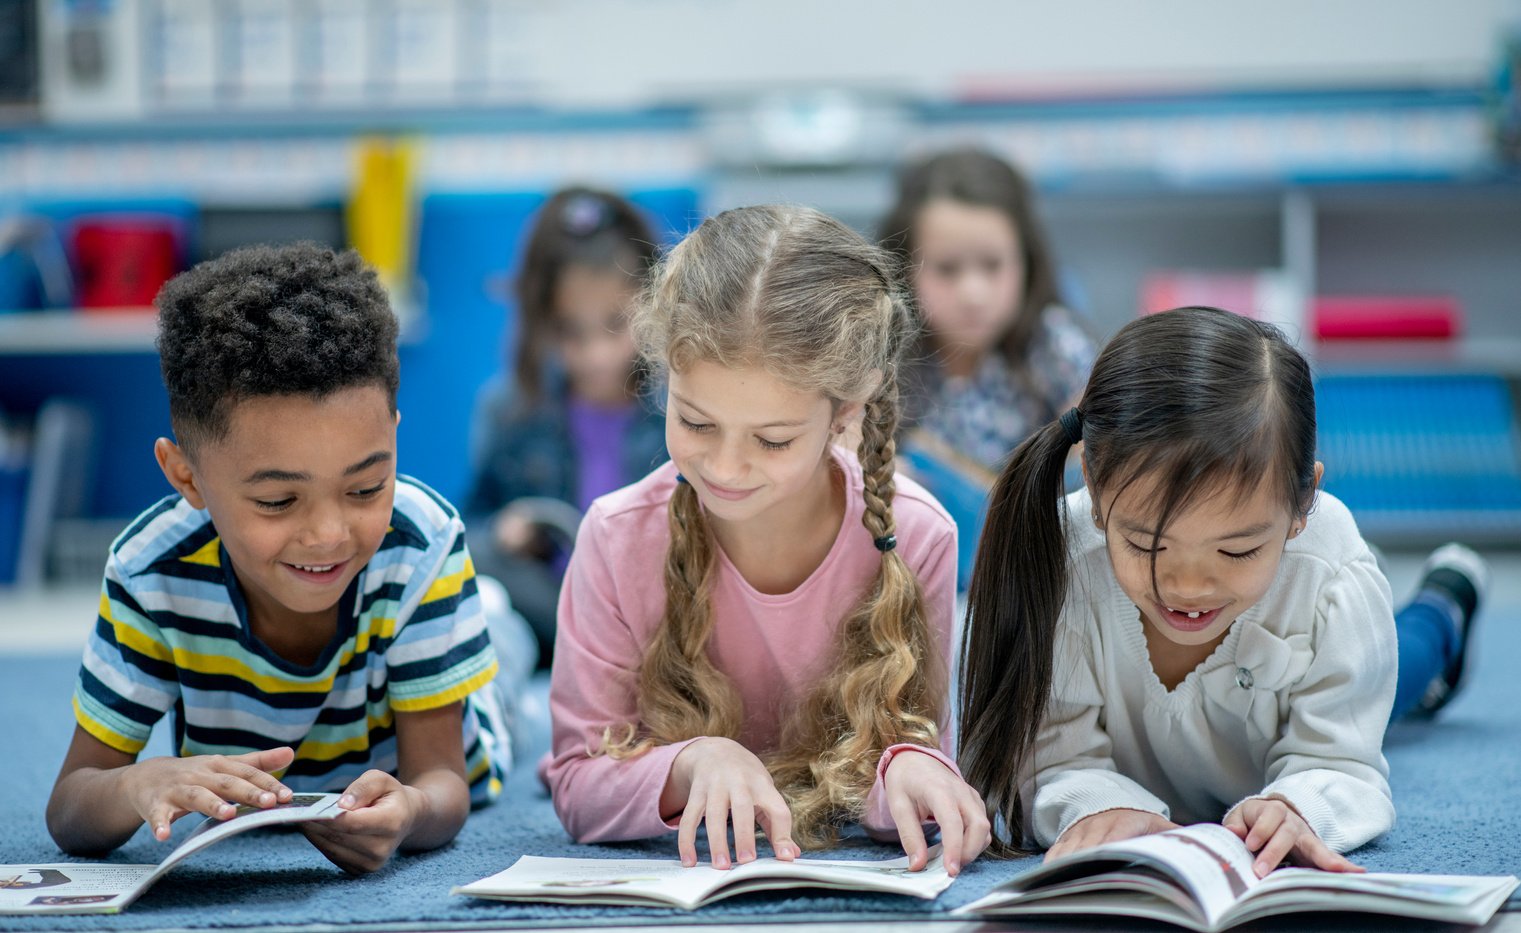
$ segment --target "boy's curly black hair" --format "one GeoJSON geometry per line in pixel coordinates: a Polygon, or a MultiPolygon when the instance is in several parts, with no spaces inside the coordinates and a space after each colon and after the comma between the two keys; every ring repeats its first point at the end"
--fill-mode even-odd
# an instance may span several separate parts
{"type": "Polygon", "coordinates": [[[344,388],[375,383],[385,389],[394,414],[399,383],[398,324],[375,273],[352,249],[340,253],[311,242],[284,246],[257,246],[231,251],[175,277],[163,287],[157,298],[159,329],[157,342],[174,431],[181,446],[192,452],[195,445],[225,437],[234,405],[253,397],[276,395],[324,396],[344,388]]]}

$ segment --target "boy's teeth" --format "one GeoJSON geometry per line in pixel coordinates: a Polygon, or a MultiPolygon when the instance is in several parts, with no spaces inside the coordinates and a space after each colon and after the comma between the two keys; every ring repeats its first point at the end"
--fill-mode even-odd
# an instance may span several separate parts
{"type": "Polygon", "coordinates": [[[292,565],[304,571],[316,573],[320,573],[329,571],[336,565],[313,566],[315,565],[292,565]]]}
{"type": "Polygon", "coordinates": [[[1196,612],[1189,612],[1187,616],[1191,619],[1196,619],[1202,616],[1200,612],[1194,611],[1196,612]]]}

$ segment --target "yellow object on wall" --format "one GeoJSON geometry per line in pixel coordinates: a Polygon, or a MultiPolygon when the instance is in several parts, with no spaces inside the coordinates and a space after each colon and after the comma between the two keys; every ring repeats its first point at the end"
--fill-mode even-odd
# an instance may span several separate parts
{"type": "Polygon", "coordinates": [[[394,298],[406,295],[413,280],[415,255],[414,181],[417,145],[412,141],[387,138],[368,138],[358,142],[355,177],[346,215],[348,241],[377,271],[381,281],[394,298]]]}

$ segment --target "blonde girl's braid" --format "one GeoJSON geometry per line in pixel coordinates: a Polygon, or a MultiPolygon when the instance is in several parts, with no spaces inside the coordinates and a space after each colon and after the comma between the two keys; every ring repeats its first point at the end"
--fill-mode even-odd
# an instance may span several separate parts
{"type": "MultiPolygon", "coordinates": [[[[862,466],[865,503],[863,523],[882,553],[880,569],[867,595],[840,627],[836,667],[793,717],[791,732],[771,767],[774,779],[793,810],[795,837],[808,844],[832,842],[841,823],[860,820],[881,753],[892,744],[907,743],[936,748],[946,680],[941,653],[936,649],[920,582],[897,552],[892,502],[895,492],[895,436],[900,415],[895,365],[889,365],[864,410],[859,458],[862,466]]],[[[890,319],[900,321],[901,303],[888,298],[890,319]]]]}

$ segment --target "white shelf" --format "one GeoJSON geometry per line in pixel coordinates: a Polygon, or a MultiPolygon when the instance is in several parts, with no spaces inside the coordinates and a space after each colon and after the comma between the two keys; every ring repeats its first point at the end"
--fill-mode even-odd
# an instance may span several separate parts
{"type": "MultiPolygon", "coordinates": [[[[156,354],[157,314],[152,307],[92,311],[66,310],[0,312],[0,356],[76,355],[145,353],[156,354]]],[[[420,342],[426,330],[426,318],[410,300],[393,298],[392,303],[400,322],[399,344],[404,346],[420,342]]]]}
{"type": "Polygon", "coordinates": [[[1521,337],[1471,337],[1454,340],[1345,340],[1313,342],[1306,348],[1316,372],[1323,375],[1484,373],[1510,377],[1521,377],[1521,337]]]}
{"type": "Polygon", "coordinates": [[[0,313],[0,356],[120,353],[156,353],[157,318],[152,308],[132,308],[95,312],[63,311],[33,311],[0,313]]]}

